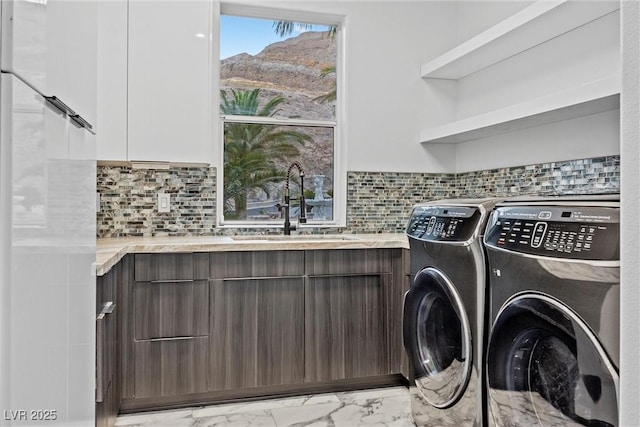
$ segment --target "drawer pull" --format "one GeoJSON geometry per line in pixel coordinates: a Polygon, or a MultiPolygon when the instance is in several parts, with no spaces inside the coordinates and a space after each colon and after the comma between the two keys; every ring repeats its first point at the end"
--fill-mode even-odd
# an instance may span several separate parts
{"type": "Polygon", "coordinates": [[[199,337],[193,336],[187,336],[185,337],[177,337],[161,338],[157,338],[149,339],[148,341],[152,342],[169,341],[188,340],[192,340],[197,338],[199,337]]]}
{"type": "Polygon", "coordinates": [[[173,279],[171,280],[151,280],[150,283],[179,283],[194,282],[194,280],[192,279],[173,279]]]}

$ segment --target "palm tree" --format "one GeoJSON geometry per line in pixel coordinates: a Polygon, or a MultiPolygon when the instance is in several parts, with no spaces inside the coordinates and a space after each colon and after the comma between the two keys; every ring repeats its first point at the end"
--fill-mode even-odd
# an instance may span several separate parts
{"type": "MultiPolygon", "coordinates": [[[[268,124],[238,123],[226,123],[224,131],[224,183],[225,217],[232,219],[246,218],[247,202],[247,195],[250,190],[261,189],[269,196],[268,184],[283,180],[286,173],[277,167],[277,161],[291,160],[300,154],[298,146],[304,145],[308,141],[313,140],[310,136],[297,131],[268,124]]],[[[286,100],[278,96],[267,101],[263,106],[259,105],[260,88],[249,91],[231,89],[231,99],[223,89],[220,93],[221,99],[221,114],[272,117],[279,111],[277,107],[286,100]]]]}
{"type": "MultiPolygon", "coordinates": [[[[295,27],[298,26],[304,29],[310,30],[313,26],[312,24],[300,23],[289,21],[274,21],[273,24],[274,32],[281,37],[283,37],[292,34],[295,27]]],[[[330,37],[335,37],[337,30],[337,26],[329,26],[328,32],[330,37]]]]}
{"type": "MultiPolygon", "coordinates": [[[[332,102],[336,101],[337,95],[337,88],[335,80],[330,91],[323,95],[321,95],[313,99],[314,101],[325,102],[332,102]]],[[[321,76],[324,77],[332,73],[336,73],[336,66],[335,65],[326,67],[321,70],[321,76]]]]}

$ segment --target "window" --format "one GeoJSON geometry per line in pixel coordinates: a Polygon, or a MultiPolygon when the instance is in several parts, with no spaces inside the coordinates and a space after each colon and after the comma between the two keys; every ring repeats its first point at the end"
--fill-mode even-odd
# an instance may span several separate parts
{"type": "Polygon", "coordinates": [[[296,17],[263,13],[258,17],[229,10],[223,4],[220,17],[220,47],[219,106],[222,142],[221,169],[219,173],[218,198],[220,226],[281,226],[285,213],[285,197],[288,186],[290,198],[289,214],[293,222],[300,216],[300,198],[304,197],[307,223],[318,226],[339,224],[341,216],[338,211],[344,204],[337,201],[342,193],[334,190],[337,185],[344,185],[338,166],[339,140],[337,118],[339,114],[338,68],[340,27],[335,18],[324,21],[315,16],[296,17]],[[293,164],[298,164],[304,173],[304,179],[300,179],[299,168],[293,164]]]}

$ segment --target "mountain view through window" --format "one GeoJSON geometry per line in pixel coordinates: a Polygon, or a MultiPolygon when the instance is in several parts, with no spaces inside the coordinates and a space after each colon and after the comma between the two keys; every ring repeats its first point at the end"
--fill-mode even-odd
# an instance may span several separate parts
{"type": "Polygon", "coordinates": [[[298,201],[302,190],[307,206],[306,216],[310,222],[329,222],[333,220],[333,197],[337,85],[336,74],[337,43],[335,37],[336,27],[313,25],[284,21],[222,15],[220,40],[220,113],[223,124],[224,150],[223,197],[225,222],[235,221],[250,222],[282,222],[287,169],[294,162],[299,162],[305,174],[304,189],[300,188],[297,170],[292,173],[290,187],[291,204],[290,215],[293,220],[300,214],[298,201]]]}

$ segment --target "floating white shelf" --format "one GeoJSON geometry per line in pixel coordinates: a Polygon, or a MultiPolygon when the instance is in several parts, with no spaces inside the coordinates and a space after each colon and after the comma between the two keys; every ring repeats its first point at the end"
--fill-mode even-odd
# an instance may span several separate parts
{"type": "Polygon", "coordinates": [[[618,1],[606,1],[540,0],[460,45],[422,66],[422,78],[459,79],[538,45],[617,10],[621,7],[618,1]]]}
{"type": "Polygon", "coordinates": [[[596,81],[517,104],[422,131],[420,135],[420,143],[458,143],[542,125],[616,109],[619,109],[619,97],[621,86],[621,77],[613,77],[596,81]]]}

